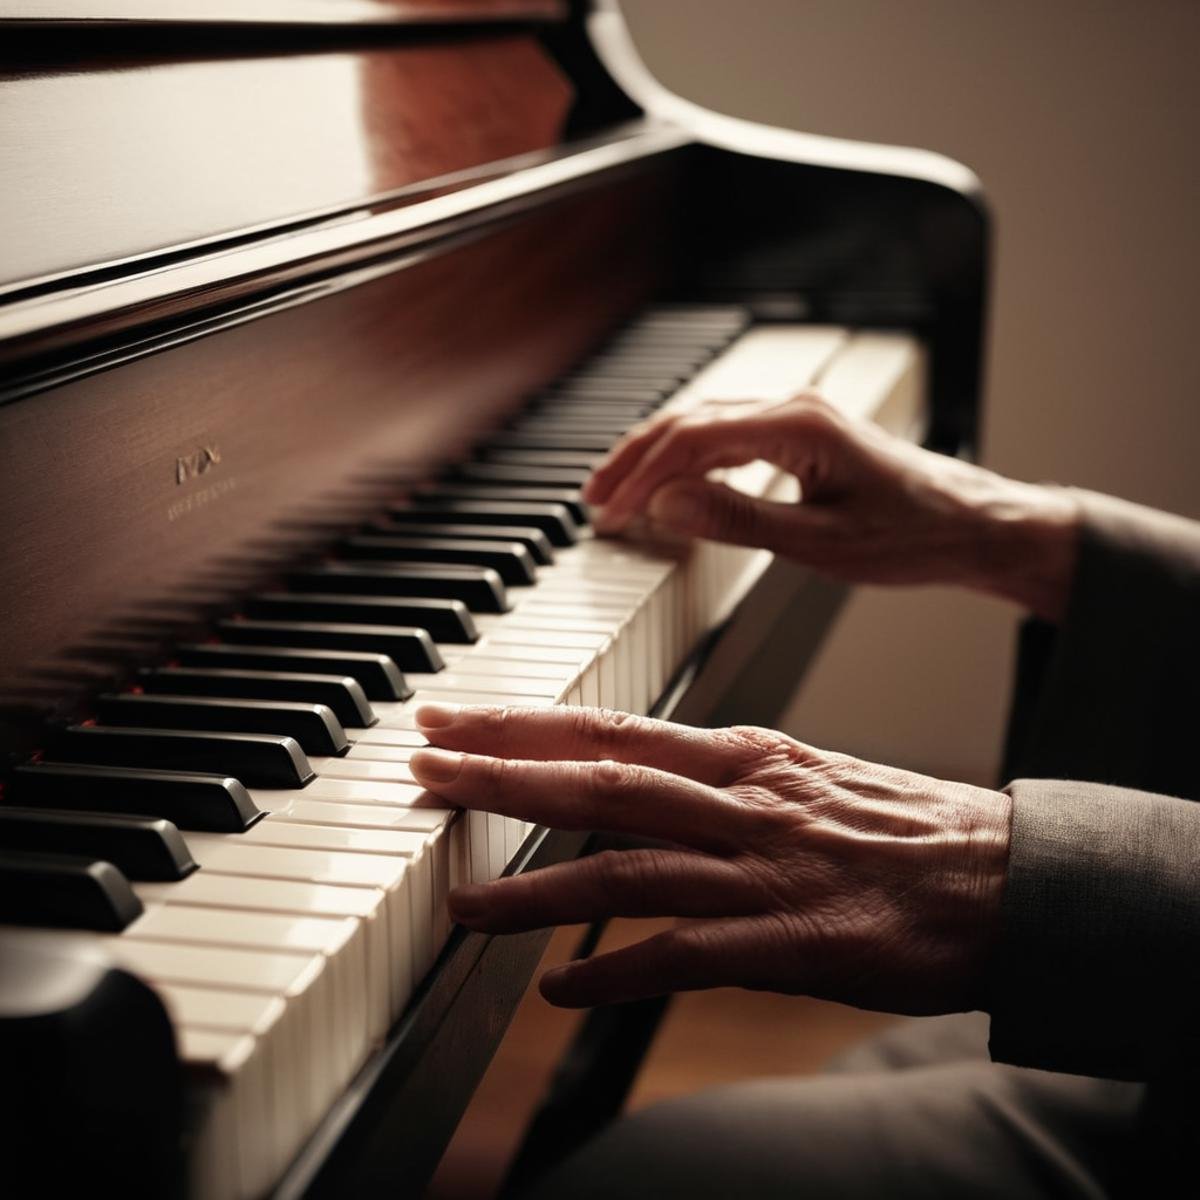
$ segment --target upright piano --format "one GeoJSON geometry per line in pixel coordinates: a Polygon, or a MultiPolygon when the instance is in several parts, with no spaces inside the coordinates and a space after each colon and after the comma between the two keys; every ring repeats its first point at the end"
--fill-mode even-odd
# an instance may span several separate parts
{"type": "MultiPolygon", "coordinates": [[[[534,969],[545,935],[493,939],[451,928],[443,898],[453,883],[529,869],[586,851],[587,835],[440,808],[408,774],[418,702],[601,705],[702,723],[772,720],[836,612],[842,590],[760,551],[592,538],[579,486],[621,432],[661,409],[683,411],[705,400],[775,400],[815,387],[835,404],[950,454],[971,454],[976,440],[988,249],[987,216],[971,173],[939,155],[774,130],[708,112],[664,90],[643,66],[614,3],[558,0],[0,0],[0,498],[5,544],[0,572],[0,1137],[8,1195],[99,1186],[108,1193],[201,1200],[421,1194],[534,969]]],[[[761,462],[728,474],[733,486],[786,499],[792,482],[761,462]]]]}

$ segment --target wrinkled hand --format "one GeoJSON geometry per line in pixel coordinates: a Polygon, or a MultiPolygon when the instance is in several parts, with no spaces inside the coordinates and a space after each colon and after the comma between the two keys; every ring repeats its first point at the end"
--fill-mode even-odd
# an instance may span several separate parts
{"type": "Polygon", "coordinates": [[[756,728],[700,729],[590,708],[508,709],[425,705],[416,713],[419,726],[435,748],[414,754],[410,767],[423,786],[450,802],[566,829],[598,830],[667,842],[663,848],[610,851],[498,881],[457,887],[449,899],[453,917],[470,928],[503,933],[616,916],[677,916],[687,921],[632,946],[548,971],[540,985],[552,1003],[576,1007],[706,987],[733,986],[812,995],[885,1011],[926,1014],[973,1009],[981,1004],[982,975],[998,917],[1008,858],[1010,803],[1006,795],[815,750],[777,732],[756,728]]]}
{"type": "Polygon", "coordinates": [[[583,497],[596,508],[595,523],[599,532],[620,533],[640,514],[673,532],[770,549],[846,582],[887,584],[942,583],[964,585],[1011,598],[1051,621],[1061,617],[1073,568],[1078,515],[1076,502],[1062,490],[1015,482],[966,462],[927,451],[868,422],[850,419],[813,393],[782,403],[757,406],[709,404],[690,414],[658,417],[623,438],[589,479],[583,497]],[[713,469],[736,466],[761,458],[797,477],[801,503],[779,503],[747,496],[706,478],[713,469]]]}

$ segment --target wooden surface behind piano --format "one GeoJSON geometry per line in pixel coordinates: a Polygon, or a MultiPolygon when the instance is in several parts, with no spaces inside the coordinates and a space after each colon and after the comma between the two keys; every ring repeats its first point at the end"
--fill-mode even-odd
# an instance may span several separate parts
{"type": "Polygon", "coordinates": [[[327,528],[345,526],[397,490],[396,480],[453,457],[480,429],[494,422],[530,389],[554,376],[652,289],[661,275],[668,179],[654,173],[560,201],[437,256],[412,262],[357,286],[330,286],[325,296],[0,408],[0,507],[9,534],[0,577],[6,610],[5,638],[0,643],[0,703],[9,709],[8,749],[20,745],[26,706],[52,703],[67,711],[83,692],[149,652],[167,635],[261,579],[264,566],[320,544],[327,528]]]}

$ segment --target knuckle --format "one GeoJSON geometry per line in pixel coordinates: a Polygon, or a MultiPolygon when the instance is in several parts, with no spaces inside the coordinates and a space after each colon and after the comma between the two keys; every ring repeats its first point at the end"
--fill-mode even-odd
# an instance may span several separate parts
{"type": "Polygon", "coordinates": [[[606,906],[613,911],[641,911],[649,905],[657,875],[654,856],[650,853],[609,850],[597,854],[590,860],[592,880],[597,887],[606,906]]]}
{"type": "Polygon", "coordinates": [[[623,740],[636,731],[639,718],[632,714],[620,711],[600,708],[573,709],[574,734],[578,743],[606,750],[619,745],[623,740]]]}
{"type": "Polygon", "coordinates": [[[506,736],[510,727],[509,716],[509,711],[507,707],[494,707],[480,711],[480,717],[484,733],[491,739],[497,742],[502,742],[506,736]]]}
{"type": "Polygon", "coordinates": [[[486,772],[489,788],[496,793],[503,793],[511,781],[513,762],[502,757],[493,757],[487,760],[486,772]]]}
{"type": "Polygon", "coordinates": [[[733,743],[743,751],[757,765],[807,764],[810,760],[811,754],[807,747],[779,731],[763,727],[738,725],[730,727],[725,732],[733,743]]]}
{"type": "Polygon", "coordinates": [[[588,778],[595,792],[604,793],[620,788],[628,782],[628,770],[625,765],[614,760],[604,759],[596,762],[588,773],[588,778]]]}
{"type": "Polygon", "coordinates": [[[739,543],[754,543],[758,542],[761,523],[759,511],[750,497],[731,491],[721,496],[718,507],[718,515],[725,532],[732,541],[739,543]]]}

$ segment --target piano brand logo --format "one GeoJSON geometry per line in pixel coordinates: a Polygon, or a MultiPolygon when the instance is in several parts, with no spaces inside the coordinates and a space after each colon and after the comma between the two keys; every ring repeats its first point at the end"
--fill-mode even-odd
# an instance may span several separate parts
{"type": "Polygon", "coordinates": [[[182,485],[194,478],[204,475],[220,463],[221,459],[219,447],[215,444],[202,446],[192,453],[176,458],[175,472],[177,485],[182,485]]]}

